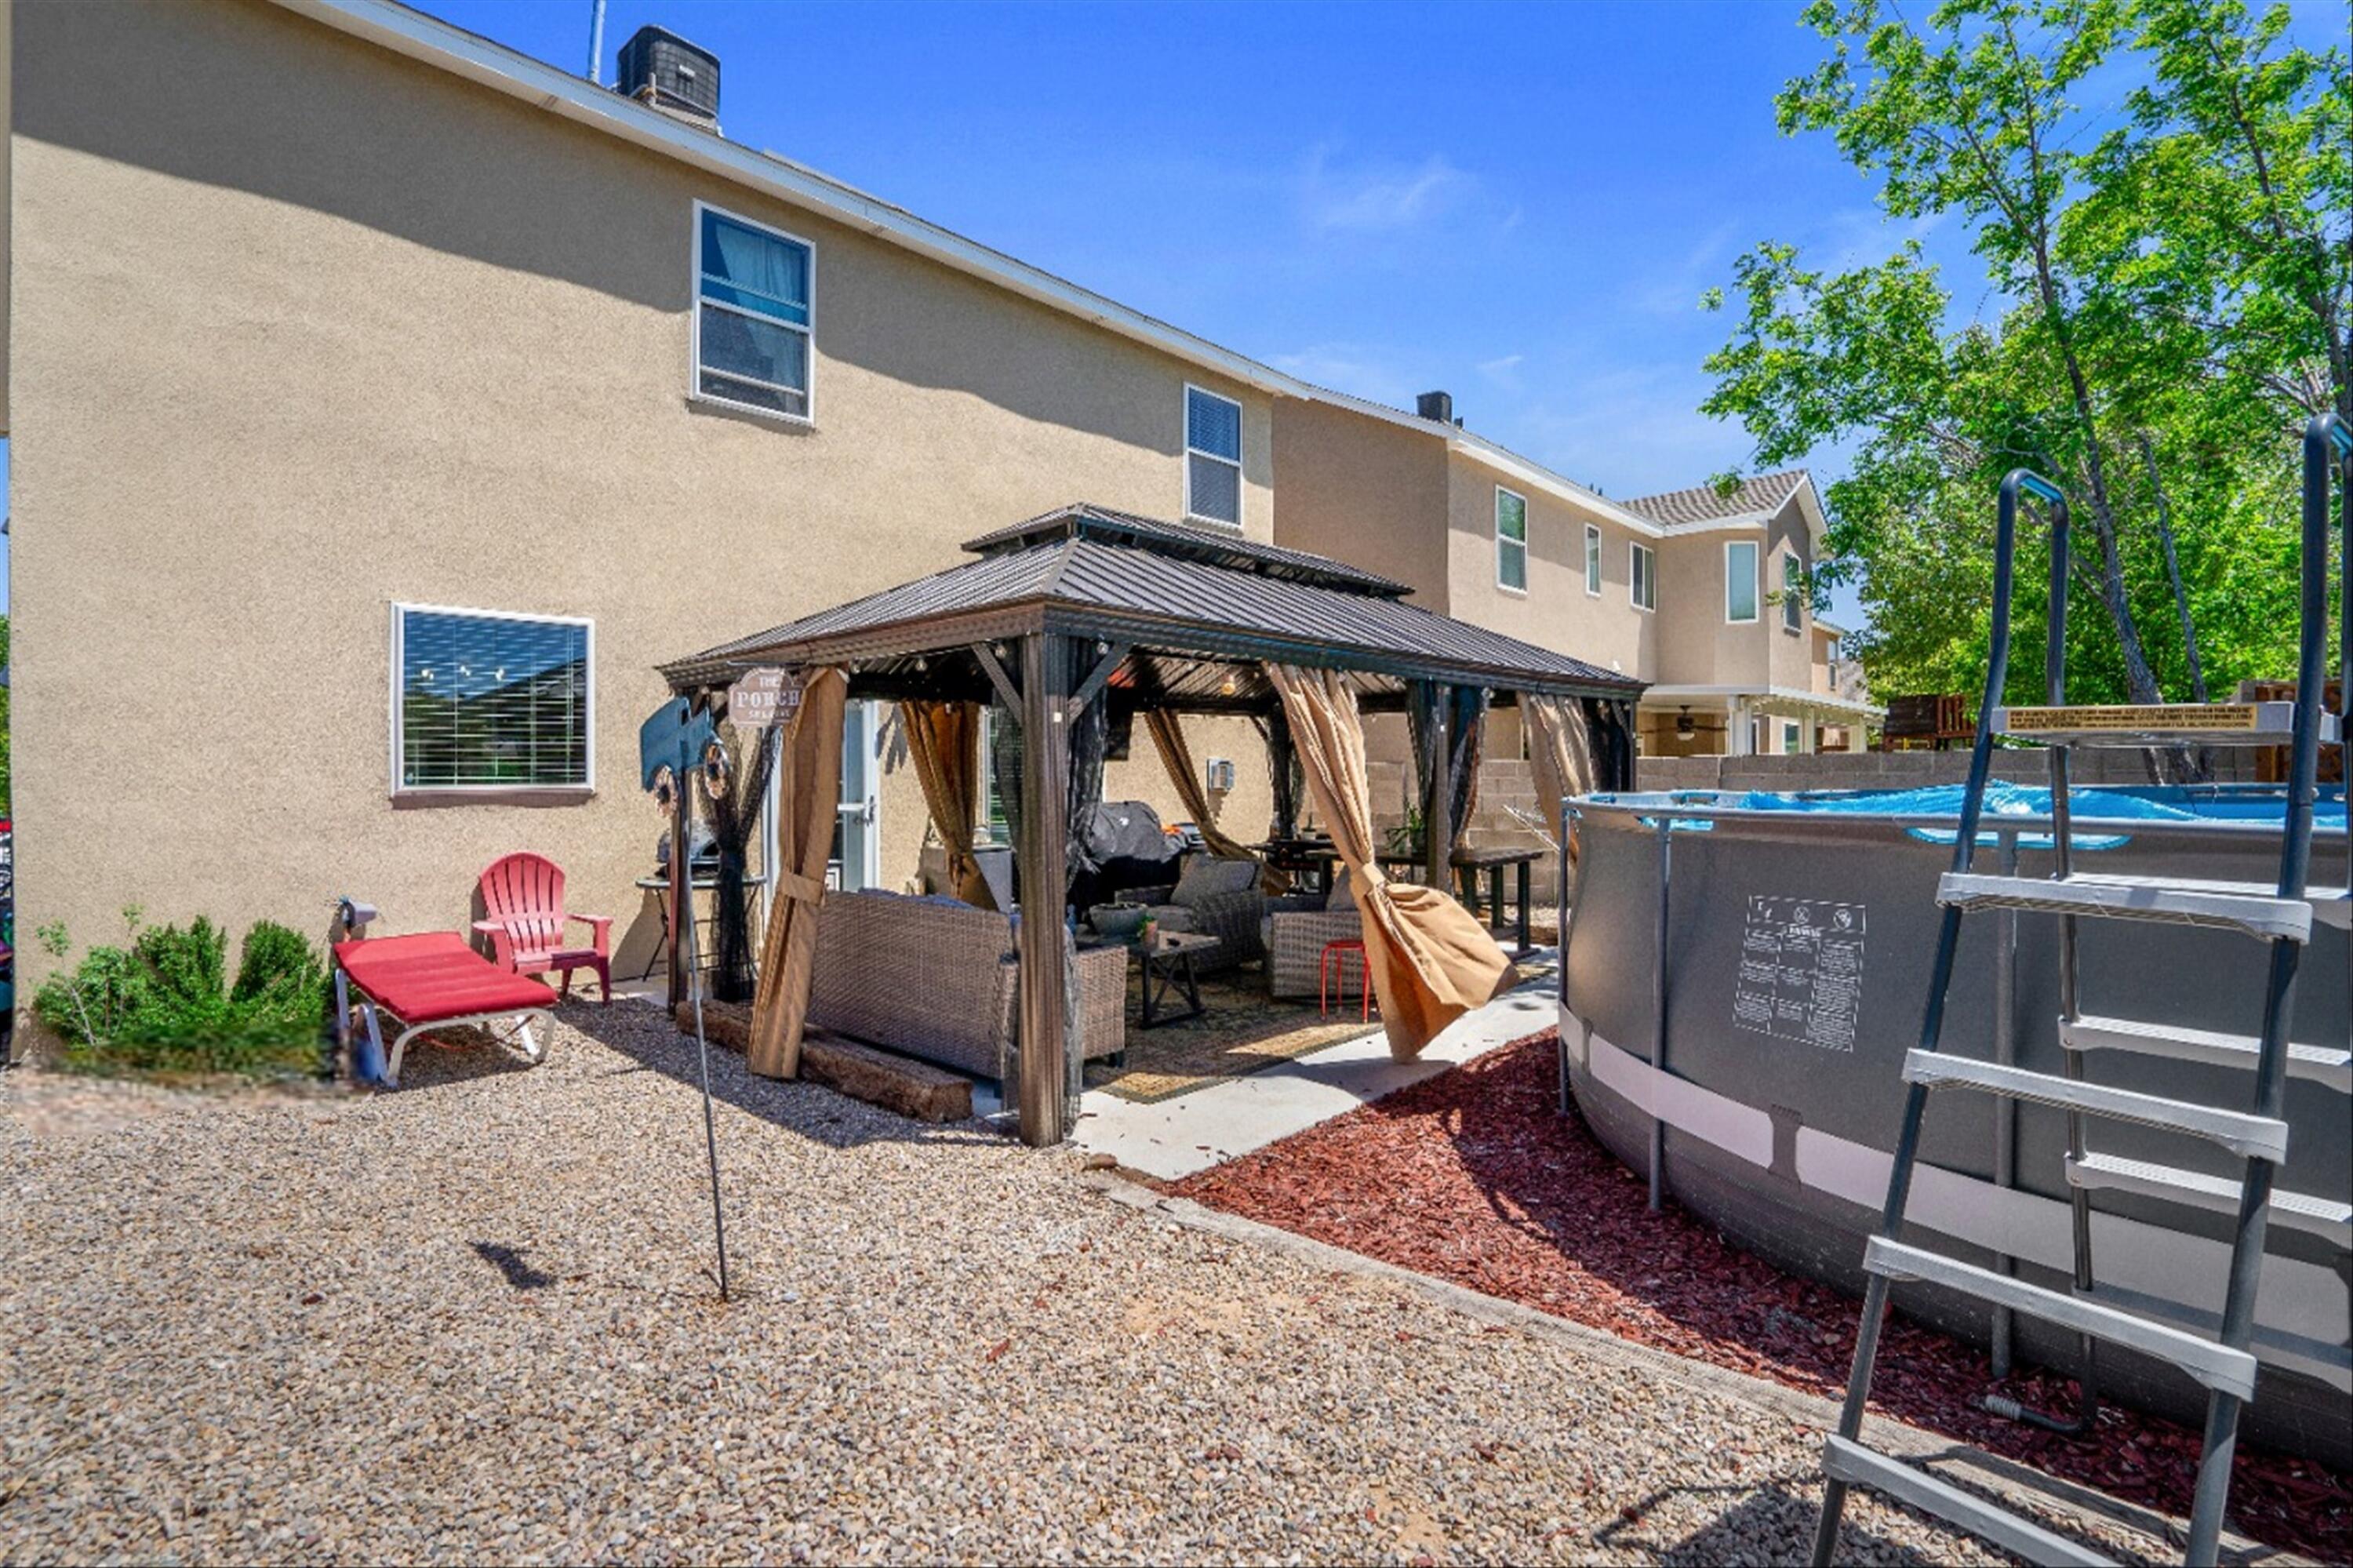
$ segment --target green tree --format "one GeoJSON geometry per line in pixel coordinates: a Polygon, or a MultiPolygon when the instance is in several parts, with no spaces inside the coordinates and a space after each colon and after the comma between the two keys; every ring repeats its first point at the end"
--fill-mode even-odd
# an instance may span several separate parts
{"type": "MultiPolygon", "coordinates": [[[[2211,0],[1952,0],[1915,26],[1881,0],[1820,0],[1804,16],[1831,44],[1830,57],[1776,99],[1784,132],[1829,131],[1894,217],[1964,220],[1989,286],[1990,319],[1956,325],[1952,291],[1914,243],[1880,263],[1833,275],[1808,266],[1793,246],[1763,242],[1735,266],[1737,316],[1730,341],[1705,363],[1716,384],[1705,409],[1743,421],[1762,464],[1786,463],[1833,440],[1856,443],[1852,474],[1829,489],[1834,520],[1820,583],[1855,582],[1872,623],[1862,650],[1881,690],[1968,690],[1984,668],[1993,490],[2001,471],[2025,463],[2066,487],[2080,527],[2074,581],[2100,612],[2071,617],[2070,671],[2075,695],[2148,701],[2285,667],[2294,635],[2292,431],[2308,410],[2345,401],[2348,248],[2353,227],[2345,132],[2353,90],[2343,57],[2284,48],[2283,18],[2211,0]],[[2107,126],[2074,101],[2095,70],[2136,84],[2107,126]]],[[[2026,694],[2041,686],[2039,594],[2024,590],[2013,679],[2026,694]]]]}

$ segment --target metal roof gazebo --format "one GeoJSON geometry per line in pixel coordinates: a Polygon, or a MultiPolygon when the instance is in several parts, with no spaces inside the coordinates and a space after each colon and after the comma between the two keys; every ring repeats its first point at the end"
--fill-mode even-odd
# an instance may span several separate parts
{"type": "MultiPolygon", "coordinates": [[[[846,672],[850,698],[1002,705],[1023,732],[1016,868],[1022,888],[1066,886],[1070,726],[1092,705],[1254,716],[1265,722],[1273,767],[1290,766],[1283,706],[1266,665],[1340,672],[1362,712],[1415,712],[1440,758],[1447,756],[1447,727],[1483,710],[1451,700],[1462,692],[1510,704],[1525,694],[1579,703],[1591,737],[1597,788],[1630,787],[1634,705],[1643,683],[1409,603],[1407,586],[1329,558],[1250,540],[1234,534],[1078,503],[981,536],[964,546],[975,558],[934,574],[661,666],[673,691],[709,704],[754,669],[837,667],[846,672]]],[[[1072,1113],[1065,1088],[1061,921],[1021,923],[1019,1123],[1027,1142],[1060,1142],[1072,1113]]],[[[1432,880],[1442,885],[1453,833],[1444,768],[1423,768],[1423,810],[1432,880]]]]}

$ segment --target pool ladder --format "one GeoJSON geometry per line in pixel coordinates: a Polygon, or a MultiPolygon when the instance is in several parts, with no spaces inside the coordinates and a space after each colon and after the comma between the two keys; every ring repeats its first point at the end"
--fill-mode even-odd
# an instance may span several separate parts
{"type": "Polygon", "coordinates": [[[1950,872],[1939,883],[1942,916],[1919,1047],[1905,1058],[1906,1099],[1881,1224],[1865,1252],[1866,1292],[1847,1399],[1822,1456],[1827,1484],[1812,1562],[1831,1563],[1848,1488],[1864,1484],[2040,1564],[2106,1563],[2078,1542],[1862,1443],[1861,1431],[1892,1282],[1922,1281],[2077,1332],[2081,1348],[2078,1414],[2065,1422],[1994,1397],[1985,1403],[1998,1414],[2069,1434],[2091,1431],[2099,1410],[2094,1345],[2104,1340],[2176,1365],[2207,1390],[2209,1404],[2184,1562],[2206,1565],[2217,1558],[2241,1410],[2255,1391],[2253,1313],[2270,1222],[2353,1243],[2353,1203],[2273,1190],[2286,1149],[2285,1080],[2294,1075],[2353,1092],[2353,1054],[2341,1044],[2291,1044],[2286,1035],[2300,958],[2316,926],[2353,928],[2353,831],[2348,831],[2347,890],[2314,895],[2308,880],[2318,747],[2353,731],[2353,540],[2348,539],[2340,711],[2325,710],[2329,498],[2333,468],[2353,510],[2353,429],[2331,414],[2309,423],[2303,440],[2303,528],[2298,683],[2294,703],[2068,708],[2064,690],[2068,505],[2057,485],[2021,468],[2000,486],[1990,660],[1950,872]],[[2073,746],[2278,745],[2291,747],[2280,870],[2276,885],[2084,874],[2073,868],[2068,792],[2069,758],[2073,746]],[[1930,1090],[1957,1086],[2065,1111],[2073,1256],[2072,1290],[2052,1290],[1905,1242],[1905,1210],[1930,1090]],[[2230,930],[2264,942],[2270,952],[2260,1033],[2242,1037],[2080,1012],[2076,922],[2085,918],[2165,922],[2230,930]],[[2059,915],[2062,1076],[1942,1053],[1938,1046],[1964,913],[1989,909],[2059,915]],[[2113,1291],[2094,1299],[2089,1194],[2094,1188],[2128,1192],[2236,1215],[2220,1331],[2113,1291]],[[2053,876],[1983,875],[1971,869],[1996,732],[2049,742],[2053,876]],[[2003,709],[2017,514],[2021,493],[2043,502],[2051,528],[2047,708],[2003,709]],[[2250,1108],[2244,1111],[2166,1098],[2086,1081],[2081,1057],[2093,1050],[2120,1051],[2251,1069],[2250,1108]],[[2117,1119],[2211,1140],[2243,1161],[2238,1181],[2088,1150],[2084,1124],[2094,1117],[2117,1119]]]}

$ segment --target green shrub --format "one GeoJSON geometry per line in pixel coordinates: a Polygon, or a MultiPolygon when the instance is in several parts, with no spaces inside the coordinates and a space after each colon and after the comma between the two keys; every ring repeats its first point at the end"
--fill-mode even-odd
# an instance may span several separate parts
{"type": "MultiPolygon", "coordinates": [[[[317,1066],[325,1011],[326,976],[322,960],[301,935],[269,921],[257,923],[242,945],[236,986],[227,982],[226,934],[201,916],[188,927],[140,929],[138,910],[125,910],[129,946],[92,948],[75,968],[57,969],[37,991],[35,1014],[67,1041],[66,1065],[87,1071],[174,1075],[229,1074],[263,1078],[309,1071],[317,1066]]],[[[53,923],[38,933],[45,950],[62,959],[70,948],[64,927],[53,923]]]]}

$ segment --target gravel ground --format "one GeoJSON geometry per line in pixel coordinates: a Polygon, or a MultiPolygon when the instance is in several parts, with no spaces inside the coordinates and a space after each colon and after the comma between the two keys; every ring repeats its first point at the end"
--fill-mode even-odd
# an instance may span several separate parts
{"type": "MultiPolygon", "coordinates": [[[[1753,1405],[1471,1319],[1407,1288],[1183,1228],[1086,1190],[1071,1155],[1027,1151],[975,1126],[923,1128],[812,1086],[748,1079],[738,1058],[713,1053],[737,1300],[714,1300],[692,1051],[648,1008],[568,1009],[545,1066],[528,1071],[492,1050],[417,1052],[396,1094],[186,1093],[13,1071],[1,1077],[0,1153],[13,1180],[0,1229],[0,1561],[735,1559],[1786,1561],[1803,1556],[1814,1517],[1817,1434],[1753,1405]]],[[[1858,1561],[1982,1561],[1978,1544],[1862,1497],[1847,1515],[1858,1561]]]]}
{"type": "MultiPolygon", "coordinates": [[[[1556,1114],[1556,1035],[1549,1030],[1168,1187],[1176,1193],[1307,1237],[1605,1330],[1617,1337],[1842,1402],[1861,1317],[1856,1298],[1778,1271],[1676,1203],[1651,1213],[1643,1178],[1613,1157],[1576,1117],[1556,1114]]],[[[2064,1438],[1988,1414],[1978,1401],[1995,1385],[2036,1409],[2073,1411],[2077,1395],[2072,1378],[2021,1365],[2010,1383],[1996,1385],[1985,1353],[1897,1313],[1883,1330],[1871,1408],[2106,1494],[2179,1517],[2189,1514],[2201,1441],[2198,1430],[2106,1404],[2095,1438],[2064,1438]]],[[[2327,1562],[2353,1561],[2353,1478],[2314,1461],[2242,1444],[2237,1451],[2229,1518],[2251,1537],[2327,1562]]]]}

